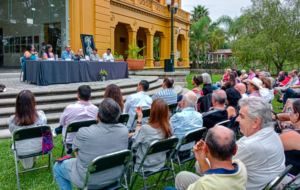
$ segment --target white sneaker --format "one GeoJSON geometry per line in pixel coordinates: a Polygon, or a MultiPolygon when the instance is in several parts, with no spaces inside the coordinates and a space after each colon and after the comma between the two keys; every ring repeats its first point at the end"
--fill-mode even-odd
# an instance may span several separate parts
{"type": "Polygon", "coordinates": [[[56,138],[57,136],[56,131],[55,133],[55,128],[52,128],[51,132],[52,132],[53,137],[56,138]]]}

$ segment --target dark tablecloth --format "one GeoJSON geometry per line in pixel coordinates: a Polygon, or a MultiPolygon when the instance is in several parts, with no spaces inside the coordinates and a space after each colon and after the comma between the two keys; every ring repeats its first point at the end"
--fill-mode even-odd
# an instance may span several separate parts
{"type": "Polygon", "coordinates": [[[37,85],[42,86],[53,84],[84,82],[99,81],[100,77],[99,73],[101,69],[107,71],[106,81],[107,80],[129,78],[128,66],[128,62],[100,62],[78,61],[37,61],[27,60],[25,64],[24,71],[23,81],[29,81],[37,83],[37,85]]]}

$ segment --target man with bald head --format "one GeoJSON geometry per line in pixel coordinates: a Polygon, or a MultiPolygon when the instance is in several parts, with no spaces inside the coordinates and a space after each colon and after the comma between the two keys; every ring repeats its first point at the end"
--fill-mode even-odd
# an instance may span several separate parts
{"type": "MultiPolygon", "coordinates": [[[[178,174],[175,181],[175,185],[178,190],[193,190],[216,189],[241,189],[245,190],[247,182],[247,171],[245,165],[239,160],[232,160],[238,149],[235,141],[236,141],[234,132],[228,128],[223,126],[216,126],[208,130],[205,141],[200,140],[194,147],[195,156],[198,162],[197,163],[201,169],[202,177],[198,175],[189,172],[183,171],[178,174]]],[[[170,190],[174,188],[165,188],[170,190]]]]}
{"type": "Polygon", "coordinates": [[[235,85],[234,88],[235,89],[241,94],[242,98],[244,98],[249,97],[245,94],[246,92],[246,85],[243,83],[239,83],[235,85]]]}
{"type": "Polygon", "coordinates": [[[175,90],[173,90],[173,88],[174,80],[170,77],[166,77],[164,80],[162,85],[163,89],[163,90],[156,92],[152,97],[152,99],[153,101],[159,98],[163,98],[169,105],[172,104],[177,103],[177,94],[175,90]]]}
{"type": "Polygon", "coordinates": [[[203,114],[203,126],[209,129],[210,128],[214,127],[217,123],[224,121],[228,119],[228,113],[226,109],[225,108],[225,104],[227,99],[226,92],[223,90],[215,90],[212,95],[212,103],[213,107],[210,108],[210,110],[203,114]]]}
{"type": "MultiPolygon", "coordinates": [[[[201,113],[198,112],[196,108],[197,104],[197,95],[192,91],[190,91],[184,94],[182,99],[181,104],[182,111],[175,114],[171,117],[170,122],[173,129],[173,136],[175,136],[179,138],[180,142],[186,133],[203,127],[203,122],[201,113]]],[[[193,142],[189,144],[188,144],[183,147],[181,147],[179,156],[183,156],[189,154],[191,149],[195,143],[193,142]]]]}

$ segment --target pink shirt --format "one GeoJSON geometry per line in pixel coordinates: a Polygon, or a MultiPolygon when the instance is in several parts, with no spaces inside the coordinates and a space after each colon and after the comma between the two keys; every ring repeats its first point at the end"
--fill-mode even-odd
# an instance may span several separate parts
{"type": "Polygon", "coordinates": [[[47,53],[45,53],[44,52],[43,57],[47,56],[45,57],[49,58],[54,58],[54,54],[53,53],[49,53],[49,56],[51,57],[48,57],[47,53]]]}
{"type": "MultiPolygon", "coordinates": [[[[64,139],[66,131],[68,125],[72,122],[79,121],[87,120],[91,120],[92,119],[97,120],[97,118],[98,108],[94,105],[88,102],[84,102],[78,101],[74,104],[72,104],[66,107],[60,119],[60,123],[63,127],[63,129],[62,134],[64,139]]],[[[76,133],[68,133],[67,139],[66,140],[67,144],[72,144],[73,142],[74,136],[75,138],[76,133]]]]}
{"type": "Polygon", "coordinates": [[[260,91],[254,91],[248,96],[251,97],[251,96],[258,97],[262,97],[260,93],[258,92],[260,91]]]}
{"type": "Polygon", "coordinates": [[[251,80],[257,75],[254,73],[250,75],[249,75],[247,79],[251,79],[251,80]]]}

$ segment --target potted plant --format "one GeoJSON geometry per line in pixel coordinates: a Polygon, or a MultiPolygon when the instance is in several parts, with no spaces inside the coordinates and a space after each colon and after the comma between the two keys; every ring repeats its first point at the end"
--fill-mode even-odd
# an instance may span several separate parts
{"type": "Polygon", "coordinates": [[[101,77],[100,80],[105,81],[107,75],[107,71],[101,69],[101,71],[99,73],[101,77]]]}
{"type": "Polygon", "coordinates": [[[128,63],[128,67],[132,70],[142,70],[145,65],[145,57],[144,57],[139,54],[145,47],[140,48],[136,43],[136,41],[134,38],[134,43],[129,45],[128,46],[128,50],[124,53],[127,55],[128,55],[127,61],[128,63]]]}
{"type": "Polygon", "coordinates": [[[114,61],[117,62],[124,62],[124,58],[123,55],[118,55],[116,52],[114,56],[114,61]]]}
{"type": "Polygon", "coordinates": [[[177,62],[177,66],[183,66],[184,63],[183,62],[182,63],[183,59],[182,57],[179,57],[177,62]]]}
{"type": "Polygon", "coordinates": [[[160,65],[160,57],[155,57],[154,66],[159,67],[160,65]]]}

